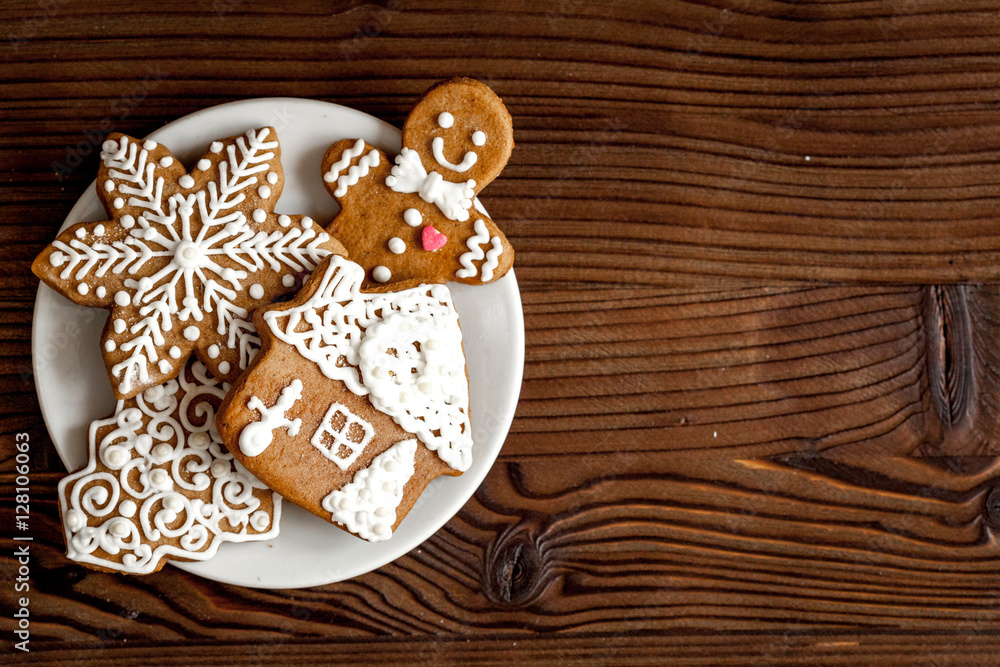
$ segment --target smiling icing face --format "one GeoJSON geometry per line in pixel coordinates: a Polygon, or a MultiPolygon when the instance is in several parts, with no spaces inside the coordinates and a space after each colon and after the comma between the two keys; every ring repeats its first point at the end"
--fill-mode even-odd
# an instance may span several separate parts
{"type": "Polygon", "coordinates": [[[497,176],[505,165],[513,147],[512,120],[494,92],[482,83],[469,79],[451,80],[429,91],[411,113],[404,127],[402,145],[417,152],[425,169],[436,172],[445,180],[453,182],[475,181],[474,190],[478,192],[497,176]]]}

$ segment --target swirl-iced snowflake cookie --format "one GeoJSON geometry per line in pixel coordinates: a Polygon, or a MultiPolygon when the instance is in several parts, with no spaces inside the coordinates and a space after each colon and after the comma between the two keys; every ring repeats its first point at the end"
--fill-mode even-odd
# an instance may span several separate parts
{"type": "Polygon", "coordinates": [[[281,498],[252,477],[223,447],[214,426],[214,414],[228,387],[211,378],[202,363],[192,360],[177,378],[126,400],[120,400],[114,416],[93,422],[89,430],[89,461],[86,467],[64,478],[59,485],[60,509],[69,558],[95,569],[140,574],[158,571],[167,560],[198,561],[213,557],[220,543],[267,540],[278,535],[281,498]]]}
{"type": "Polygon", "coordinates": [[[367,269],[366,285],[415,279],[437,283],[455,281],[473,284],[489,283],[502,277],[513,265],[513,248],[475,199],[477,193],[495,178],[505,166],[514,146],[511,118],[499,97],[489,87],[472,79],[462,78],[442,82],[429,89],[411,112],[403,128],[403,147],[394,164],[383,152],[360,139],[340,140],[327,150],[322,164],[323,182],[343,209],[327,229],[345,245],[352,259],[367,269]]]}
{"type": "Polygon", "coordinates": [[[233,387],[215,420],[222,440],[246,468],[287,499],[369,541],[387,540],[429,482],[440,475],[458,475],[472,464],[472,447],[467,376],[459,321],[447,287],[412,282],[361,292],[364,269],[337,255],[324,261],[292,301],[257,311],[253,317],[263,342],[262,351],[233,387]]]}
{"type": "Polygon", "coordinates": [[[109,308],[112,312],[102,334],[102,352],[116,397],[128,398],[177,376],[192,352],[218,377],[231,382],[248,363],[259,342],[249,323],[249,312],[296,288],[304,277],[327,255],[344,252],[343,247],[306,216],[279,215],[272,212],[283,185],[279,143],[274,129],[267,127],[211,143],[190,174],[167,148],[152,141],[113,134],[104,142],[96,190],[111,220],[77,224],[64,231],[33,261],[34,274],[79,305],[109,308]]]}

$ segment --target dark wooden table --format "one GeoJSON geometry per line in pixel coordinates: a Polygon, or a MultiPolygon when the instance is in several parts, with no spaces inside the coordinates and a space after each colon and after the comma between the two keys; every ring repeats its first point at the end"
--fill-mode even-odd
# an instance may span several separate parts
{"type": "Polygon", "coordinates": [[[2,651],[12,653],[18,564],[14,555],[14,435],[27,432],[31,442],[30,653],[12,656],[27,661],[94,660],[165,664],[379,662],[773,664],[1000,665],[1000,7],[998,2],[931,0],[791,3],[772,0],[583,1],[427,2],[177,2],[108,4],[41,0],[0,6],[0,246],[3,290],[0,329],[0,587],[2,651]],[[141,579],[91,572],[65,559],[54,494],[63,470],[40,417],[31,371],[30,334],[36,283],[28,266],[96,174],[99,140],[111,129],[141,136],[179,116],[233,99],[284,95],[335,101],[398,124],[428,84],[451,75],[475,76],[497,89],[514,117],[517,144],[510,164],[483,199],[516,248],[527,330],[525,379],[516,418],[498,462],[472,500],[431,539],[398,561],[351,581],[307,590],[267,591],[217,584],[171,568],[141,579]]]}

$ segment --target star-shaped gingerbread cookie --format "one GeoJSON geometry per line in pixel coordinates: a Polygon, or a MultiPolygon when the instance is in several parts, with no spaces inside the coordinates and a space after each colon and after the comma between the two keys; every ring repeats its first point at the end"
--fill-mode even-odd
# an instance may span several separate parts
{"type": "Polygon", "coordinates": [[[113,133],[103,144],[97,191],[110,220],[76,224],[65,231],[36,258],[31,268],[36,276],[77,304],[112,310],[102,335],[102,352],[115,395],[125,399],[176,377],[192,352],[221,380],[233,382],[260,344],[249,320],[251,311],[297,289],[302,279],[327,255],[344,253],[344,247],[305,215],[276,215],[273,210],[283,185],[279,143],[274,128],[266,127],[212,143],[190,174],[163,144],[113,133]]]}

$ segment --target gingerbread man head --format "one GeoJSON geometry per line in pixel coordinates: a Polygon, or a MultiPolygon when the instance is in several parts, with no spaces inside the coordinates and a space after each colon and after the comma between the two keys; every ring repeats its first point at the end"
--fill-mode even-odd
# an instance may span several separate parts
{"type": "Polygon", "coordinates": [[[345,244],[351,258],[366,268],[368,284],[418,279],[425,282],[439,283],[453,281],[482,285],[502,277],[513,264],[513,250],[502,233],[475,200],[476,194],[501,172],[514,148],[510,116],[499,97],[487,86],[472,79],[460,78],[439,83],[426,92],[408,117],[403,130],[403,147],[393,164],[382,152],[360,140],[343,140],[329,147],[322,164],[325,185],[343,209],[327,230],[345,244]]]}

